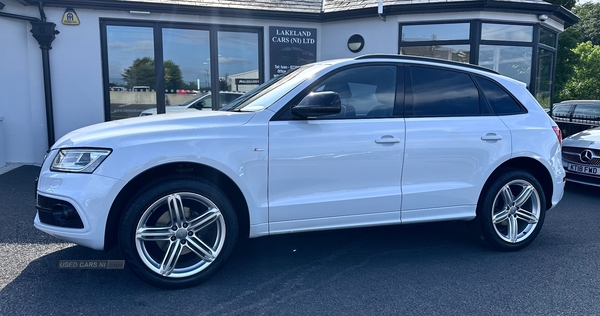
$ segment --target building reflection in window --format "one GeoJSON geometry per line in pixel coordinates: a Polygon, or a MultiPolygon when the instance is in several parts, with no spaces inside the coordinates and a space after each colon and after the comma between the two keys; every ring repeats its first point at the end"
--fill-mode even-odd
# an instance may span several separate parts
{"type": "Polygon", "coordinates": [[[163,54],[164,76],[165,95],[166,105],[181,105],[202,94],[211,90],[210,55],[210,49],[209,30],[204,30],[182,29],[162,28],[163,42],[163,54]]]}
{"type": "Polygon", "coordinates": [[[156,108],[155,75],[153,29],[148,27],[115,26],[109,25],[106,30],[107,40],[108,66],[108,76],[110,95],[110,120],[114,120],[138,116],[144,110],[156,108]]]}
{"type": "MultiPolygon", "coordinates": [[[[219,82],[220,84],[219,91],[230,91],[247,92],[259,85],[259,38],[257,33],[238,32],[218,31],[218,52],[219,82]]],[[[220,104],[226,101],[220,100],[220,104]]]]}

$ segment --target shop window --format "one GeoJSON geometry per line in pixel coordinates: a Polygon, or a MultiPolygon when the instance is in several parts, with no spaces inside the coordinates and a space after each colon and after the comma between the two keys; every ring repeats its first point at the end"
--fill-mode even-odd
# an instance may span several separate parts
{"type": "Polygon", "coordinates": [[[156,108],[155,75],[153,28],[149,27],[115,26],[110,25],[106,28],[108,64],[108,87],[110,98],[109,104],[110,120],[139,116],[142,111],[156,108]]]}
{"type": "Polygon", "coordinates": [[[210,54],[209,30],[203,30],[177,29],[169,28],[162,29],[163,41],[163,52],[164,82],[166,105],[182,105],[204,93],[211,91],[210,54]]]}
{"type": "Polygon", "coordinates": [[[550,51],[543,49],[539,49],[538,52],[537,73],[536,76],[536,91],[535,96],[538,102],[545,108],[549,108],[551,103],[551,99],[552,77],[554,62],[554,53],[550,51]]]}
{"type": "Polygon", "coordinates": [[[532,42],[533,38],[533,26],[519,25],[498,24],[492,23],[482,23],[481,36],[481,40],[507,41],[524,42],[532,42]]]}
{"type": "Polygon", "coordinates": [[[113,120],[154,114],[182,110],[174,105],[188,106],[202,100],[204,105],[196,108],[216,110],[262,83],[263,78],[262,61],[262,29],[255,27],[229,27],[214,25],[193,25],[186,23],[103,20],[103,60],[105,89],[106,103],[106,120],[113,120]]]}
{"type": "Polygon", "coordinates": [[[540,44],[542,44],[547,45],[547,46],[556,48],[557,42],[556,43],[556,38],[557,34],[556,33],[542,27],[541,29],[540,27],[540,36],[539,40],[540,44]]]}
{"type": "Polygon", "coordinates": [[[469,63],[470,59],[470,45],[431,45],[429,46],[411,46],[401,47],[400,52],[401,55],[405,55],[425,57],[448,60],[453,61],[465,63],[469,63]]]}
{"type": "Polygon", "coordinates": [[[488,45],[481,45],[479,55],[479,65],[495,70],[501,74],[523,82],[529,85],[531,78],[532,52],[532,47],[512,46],[488,45]]]}
{"type": "Polygon", "coordinates": [[[402,42],[427,41],[456,40],[468,40],[470,32],[470,23],[448,23],[444,24],[435,24],[413,25],[408,25],[402,26],[402,42]]]}
{"type": "Polygon", "coordinates": [[[227,91],[248,92],[259,85],[259,38],[257,33],[218,31],[218,48],[219,80],[219,91],[227,91]]]}

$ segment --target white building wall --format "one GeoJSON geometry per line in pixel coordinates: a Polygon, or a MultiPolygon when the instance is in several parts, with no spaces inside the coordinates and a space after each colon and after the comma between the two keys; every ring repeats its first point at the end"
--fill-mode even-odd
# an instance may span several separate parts
{"type": "Polygon", "coordinates": [[[321,59],[324,60],[337,58],[354,57],[366,54],[384,53],[387,54],[397,54],[398,48],[398,36],[399,28],[398,23],[391,19],[384,21],[375,15],[373,18],[352,20],[350,24],[349,21],[327,22],[322,25],[320,34],[321,43],[327,43],[327,47],[318,46],[317,49],[321,51],[321,59]],[[362,35],[365,41],[364,49],[357,53],[352,53],[347,46],[348,39],[354,34],[358,34],[362,35]]]}
{"type": "MultiPolygon", "coordinates": [[[[0,117],[4,118],[0,123],[0,151],[0,159],[8,163],[40,163],[47,148],[47,142],[41,52],[36,40],[32,37],[30,32],[31,26],[30,22],[4,18],[0,19],[0,72],[0,117]]],[[[2,12],[38,17],[37,12],[29,10],[13,0],[3,1],[6,5],[2,12]]],[[[4,165],[0,160],[0,167],[4,165]]]]}
{"type": "MultiPolygon", "coordinates": [[[[293,21],[281,21],[255,20],[239,18],[222,18],[210,16],[163,14],[155,13],[147,15],[132,14],[124,11],[110,11],[75,9],[81,23],[77,26],[62,25],[61,21],[65,8],[45,7],[47,21],[57,23],[56,29],[60,31],[53,43],[50,52],[50,60],[54,113],[55,134],[56,140],[69,132],[84,126],[104,122],[104,108],[100,29],[100,18],[113,18],[133,20],[188,22],[202,24],[242,25],[264,27],[264,67],[265,79],[269,74],[269,26],[317,28],[317,34],[321,33],[319,24],[293,21]]],[[[38,44],[29,31],[31,27],[29,22],[12,20],[0,16],[0,43],[12,43],[8,45],[0,45],[0,116],[5,118],[0,123],[3,129],[5,160],[10,163],[41,163],[47,147],[47,141],[41,51],[38,44]]],[[[2,12],[39,17],[38,7],[30,6],[25,7],[13,0],[2,0],[6,5],[2,12]]],[[[321,35],[317,37],[317,60],[320,60],[321,35]]]]}

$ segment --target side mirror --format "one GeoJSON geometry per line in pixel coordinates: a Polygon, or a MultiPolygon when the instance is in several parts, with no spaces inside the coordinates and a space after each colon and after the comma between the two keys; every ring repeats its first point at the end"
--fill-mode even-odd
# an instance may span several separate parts
{"type": "Polygon", "coordinates": [[[202,101],[199,101],[195,103],[194,102],[193,108],[200,110],[202,110],[204,106],[205,103],[204,100],[200,100],[202,101]]]}
{"type": "Polygon", "coordinates": [[[328,115],[339,114],[341,111],[341,101],[339,96],[336,92],[330,91],[324,91],[322,92],[314,92],[309,94],[301,100],[298,105],[292,107],[291,110],[293,116],[299,118],[308,118],[328,115]]]}

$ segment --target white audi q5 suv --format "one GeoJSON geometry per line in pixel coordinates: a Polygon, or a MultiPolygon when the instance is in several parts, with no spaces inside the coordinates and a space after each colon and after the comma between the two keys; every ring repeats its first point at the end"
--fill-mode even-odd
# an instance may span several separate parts
{"type": "Polygon", "coordinates": [[[468,221],[490,247],[504,251],[519,250],[531,243],[541,230],[546,212],[555,206],[563,196],[565,172],[561,161],[561,132],[522,83],[477,66],[402,56],[370,55],[309,64],[267,82],[218,111],[155,115],[98,124],[70,132],[54,144],[44,161],[38,183],[35,227],[49,234],[99,251],[118,245],[128,266],[139,278],[158,287],[178,288],[196,285],[210,278],[225,264],[239,236],[248,237],[328,229],[455,220],[468,221]]]}

